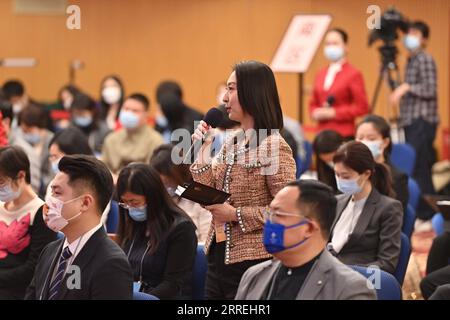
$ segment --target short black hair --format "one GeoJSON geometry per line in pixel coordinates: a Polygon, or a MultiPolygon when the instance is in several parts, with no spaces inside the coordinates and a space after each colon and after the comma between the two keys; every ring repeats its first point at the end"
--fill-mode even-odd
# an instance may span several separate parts
{"type": "Polygon", "coordinates": [[[49,147],[54,144],[66,155],[78,154],[93,155],[93,152],[89,145],[88,138],[79,128],[75,127],[70,127],[57,132],[54,134],[53,138],[50,140],[49,147]]]}
{"type": "Polygon", "coordinates": [[[425,22],[418,20],[413,22],[409,25],[409,29],[413,29],[417,30],[421,32],[423,38],[428,39],[430,34],[429,27],[425,22]]]}
{"type": "Polygon", "coordinates": [[[8,103],[2,102],[0,102],[0,110],[3,119],[7,119],[9,118],[12,122],[12,120],[14,116],[13,109],[12,110],[12,105],[8,103]]]}
{"type": "Polygon", "coordinates": [[[171,80],[167,80],[160,83],[157,88],[156,93],[156,95],[157,101],[160,105],[162,100],[161,100],[164,96],[168,94],[172,94],[176,96],[179,100],[182,100],[183,96],[183,92],[181,86],[176,82],[171,80]]]}
{"type": "Polygon", "coordinates": [[[307,208],[306,212],[304,212],[306,217],[310,217],[314,219],[319,223],[323,237],[327,239],[329,238],[331,227],[336,215],[336,207],[337,201],[333,192],[333,189],[323,183],[316,180],[307,180],[298,180],[287,183],[287,186],[297,187],[300,192],[299,198],[297,200],[298,205],[307,208]]]}
{"type": "Polygon", "coordinates": [[[30,163],[27,155],[21,147],[15,146],[0,147],[0,174],[4,176],[8,177],[14,180],[17,176],[20,171],[25,171],[25,179],[26,183],[30,184],[31,180],[30,169],[30,163]]]}
{"type": "Polygon", "coordinates": [[[347,32],[341,28],[336,27],[331,29],[327,32],[335,32],[339,33],[342,38],[343,42],[346,44],[348,43],[348,39],[349,39],[347,32]]]}
{"type": "Polygon", "coordinates": [[[318,155],[318,154],[329,153],[337,151],[339,147],[343,144],[344,140],[342,136],[337,132],[333,130],[323,130],[316,136],[313,142],[313,148],[314,152],[318,155]]]}
{"type": "Polygon", "coordinates": [[[71,155],[67,156],[64,156],[59,162],[58,166],[59,170],[69,176],[69,185],[73,187],[89,188],[93,192],[96,199],[98,210],[99,208],[101,214],[111,199],[113,191],[113,181],[112,176],[105,164],[93,156],[83,155],[71,155]]]}
{"type": "Polygon", "coordinates": [[[42,129],[47,128],[48,124],[48,115],[44,108],[40,106],[33,104],[29,104],[20,112],[19,117],[19,123],[24,124],[31,127],[37,127],[42,129]]]}
{"type": "Polygon", "coordinates": [[[13,97],[22,97],[26,91],[22,82],[18,80],[9,80],[3,84],[2,90],[4,95],[6,99],[10,99],[13,97]]]}
{"type": "Polygon", "coordinates": [[[144,109],[147,111],[149,110],[150,106],[150,102],[146,95],[145,95],[141,93],[135,93],[130,95],[124,100],[131,99],[136,100],[140,102],[144,105],[144,109]]]}
{"type": "Polygon", "coordinates": [[[96,111],[96,105],[94,100],[89,96],[83,93],[79,92],[80,93],[75,93],[73,97],[73,101],[71,105],[71,109],[74,110],[83,110],[96,111]]]}

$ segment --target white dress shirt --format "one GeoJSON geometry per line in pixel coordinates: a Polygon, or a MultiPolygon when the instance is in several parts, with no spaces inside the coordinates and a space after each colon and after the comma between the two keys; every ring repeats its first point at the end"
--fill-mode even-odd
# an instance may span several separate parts
{"type": "Polygon", "coordinates": [[[334,62],[336,63],[331,63],[328,68],[327,73],[325,77],[324,85],[324,89],[325,91],[329,90],[329,89],[333,83],[336,75],[338,72],[342,70],[342,66],[343,62],[334,62]]]}
{"type": "Polygon", "coordinates": [[[346,207],[343,211],[333,230],[333,234],[331,242],[333,249],[336,253],[339,253],[345,245],[353,232],[356,225],[358,221],[364,207],[367,198],[366,198],[356,201],[352,199],[349,201],[346,207]]]}
{"type": "MultiPolygon", "coordinates": [[[[67,238],[65,238],[62,251],[63,252],[67,246],[69,249],[72,254],[72,255],[68,260],[66,267],[66,270],[73,262],[84,246],[93,234],[100,229],[103,225],[101,222],[99,224],[75,240],[70,244],[68,242],[67,238]]],[[[58,259],[56,263],[55,268],[53,271],[52,280],[53,280],[56,275],[55,273],[56,273],[61,255],[61,253],[60,253],[57,259],[58,259]]]]}

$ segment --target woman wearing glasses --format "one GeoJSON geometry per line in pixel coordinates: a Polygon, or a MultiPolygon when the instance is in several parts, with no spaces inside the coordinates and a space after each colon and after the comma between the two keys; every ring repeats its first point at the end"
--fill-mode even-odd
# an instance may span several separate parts
{"type": "MultiPolygon", "coordinates": [[[[234,299],[242,275],[250,267],[272,257],[264,248],[262,240],[264,220],[264,209],[272,200],[275,195],[287,182],[295,179],[295,164],[291,150],[280,134],[283,122],[281,109],[275,80],[272,70],[266,65],[256,61],[244,61],[236,65],[227,82],[227,90],[223,98],[229,118],[240,123],[240,128],[231,133],[227,132],[221,151],[211,160],[211,138],[205,140],[197,158],[191,169],[194,180],[232,194],[227,202],[205,207],[211,212],[213,219],[205,245],[208,258],[208,267],[206,285],[206,299],[234,299]]],[[[202,140],[205,133],[211,128],[202,120],[192,137],[194,141],[202,140]]]]}
{"type": "Polygon", "coordinates": [[[149,166],[144,164],[133,163],[127,166],[120,173],[117,183],[117,196],[119,200],[119,219],[118,242],[127,255],[134,274],[134,280],[140,282],[140,291],[153,295],[161,299],[191,299],[192,295],[191,283],[193,266],[197,247],[197,238],[195,232],[195,226],[189,216],[174,203],[163,184],[157,171],[149,166]]]}

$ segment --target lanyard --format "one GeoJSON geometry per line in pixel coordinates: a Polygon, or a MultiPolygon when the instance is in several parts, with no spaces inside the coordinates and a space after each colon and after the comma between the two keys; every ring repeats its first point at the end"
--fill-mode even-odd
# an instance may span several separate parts
{"type": "MultiPolygon", "coordinates": [[[[143,265],[144,259],[150,248],[150,239],[147,243],[147,246],[141,258],[139,269],[139,284],[142,284],[143,274],[142,276],[143,265]]],[[[128,260],[130,260],[130,255],[135,243],[136,235],[133,238],[133,239],[127,254],[128,260]]]]}

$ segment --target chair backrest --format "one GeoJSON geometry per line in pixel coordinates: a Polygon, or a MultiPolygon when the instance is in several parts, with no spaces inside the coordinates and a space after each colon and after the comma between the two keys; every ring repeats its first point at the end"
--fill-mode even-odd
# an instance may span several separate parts
{"type": "Polygon", "coordinates": [[[118,228],[119,212],[118,205],[117,201],[113,200],[111,200],[110,211],[109,211],[106,223],[106,228],[108,233],[116,233],[118,228]]]}
{"type": "Polygon", "coordinates": [[[441,213],[436,213],[432,218],[432,220],[431,220],[433,228],[437,236],[443,234],[444,230],[444,219],[441,213]]]}
{"type": "Polygon", "coordinates": [[[204,298],[205,287],[207,267],[207,260],[204,251],[204,244],[198,244],[197,249],[194,265],[193,272],[192,286],[193,300],[203,300],[204,298]]]}
{"type": "Polygon", "coordinates": [[[404,234],[402,232],[401,237],[401,245],[398,263],[393,275],[397,280],[400,285],[403,285],[403,283],[405,276],[410,257],[411,249],[410,241],[408,237],[404,234]]]}
{"type": "Polygon", "coordinates": [[[409,177],[408,182],[408,191],[409,195],[408,204],[411,205],[414,210],[417,210],[417,208],[421,194],[421,191],[419,186],[415,180],[411,177],[409,177]]]}
{"type": "Polygon", "coordinates": [[[370,281],[375,288],[378,300],[402,300],[402,294],[401,289],[395,277],[388,273],[380,269],[376,270],[361,266],[357,266],[353,265],[351,268],[366,277],[368,282],[370,281]],[[377,283],[376,274],[380,275],[379,279],[379,283],[377,283]]]}
{"type": "Polygon", "coordinates": [[[410,176],[412,176],[415,164],[416,157],[416,153],[414,148],[410,145],[405,143],[403,144],[393,144],[390,160],[395,166],[403,171],[410,176]]]}
{"type": "Polygon", "coordinates": [[[305,172],[310,168],[312,162],[312,158],[313,150],[312,145],[309,141],[305,140],[304,140],[303,144],[304,144],[305,155],[305,159],[301,159],[298,155],[295,155],[296,169],[297,169],[296,174],[297,179],[305,172]]]}
{"type": "Polygon", "coordinates": [[[416,221],[416,216],[415,211],[409,203],[407,207],[404,211],[404,216],[403,221],[402,232],[410,239],[414,229],[415,219],[416,221]]]}
{"type": "Polygon", "coordinates": [[[133,292],[133,300],[161,300],[157,297],[156,296],[141,292],[135,292],[137,291],[133,292]]]}

